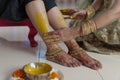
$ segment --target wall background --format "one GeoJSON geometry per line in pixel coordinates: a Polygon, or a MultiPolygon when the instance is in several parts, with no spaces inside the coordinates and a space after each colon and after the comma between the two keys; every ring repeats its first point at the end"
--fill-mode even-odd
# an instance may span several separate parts
{"type": "Polygon", "coordinates": [[[78,0],[56,0],[57,3],[59,7],[64,8],[75,8],[76,6],[76,4],[78,0]]]}

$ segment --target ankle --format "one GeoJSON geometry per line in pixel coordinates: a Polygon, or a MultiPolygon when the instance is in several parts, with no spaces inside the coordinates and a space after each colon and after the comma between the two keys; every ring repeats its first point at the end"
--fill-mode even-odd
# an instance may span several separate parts
{"type": "Polygon", "coordinates": [[[66,41],[65,43],[69,50],[74,50],[80,48],[76,41],[73,39],[74,40],[66,41]]]}
{"type": "Polygon", "coordinates": [[[53,58],[59,55],[61,51],[64,51],[60,48],[52,52],[47,53],[46,56],[48,58],[53,58]]]}
{"type": "Polygon", "coordinates": [[[60,48],[59,47],[59,46],[55,44],[53,45],[51,45],[47,46],[47,52],[52,52],[60,48]]]}

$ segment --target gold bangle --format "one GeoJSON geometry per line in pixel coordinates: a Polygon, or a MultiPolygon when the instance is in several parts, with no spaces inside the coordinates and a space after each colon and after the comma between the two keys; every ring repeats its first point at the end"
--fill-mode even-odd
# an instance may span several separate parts
{"type": "Polygon", "coordinates": [[[81,27],[82,31],[81,29],[82,33],[82,36],[88,35],[89,33],[94,32],[97,28],[95,22],[93,20],[89,20],[89,21],[83,23],[81,27]]]}
{"type": "Polygon", "coordinates": [[[86,8],[87,14],[86,20],[87,19],[88,20],[92,18],[95,14],[95,10],[92,6],[88,6],[87,10],[86,8]]]}
{"type": "Polygon", "coordinates": [[[93,20],[89,20],[89,22],[88,22],[90,26],[91,32],[94,32],[97,28],[96,24],[93,20]]]}

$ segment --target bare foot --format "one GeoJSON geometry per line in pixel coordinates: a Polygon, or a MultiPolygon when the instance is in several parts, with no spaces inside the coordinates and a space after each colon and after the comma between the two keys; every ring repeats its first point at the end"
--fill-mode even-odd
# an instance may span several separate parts
{"type": "Polygon", "coordinates": [[[95,70],[97,70],[101,68],[102,68],[102,64],[97,60],[91,57],[81,48],[77,49],[73,51],[72,50],[70,55],[72,56],[81,62],[82,62],[82,64],[86,66],[95,70]]]}
{"type": "Polygon", "coordinates": [[[84,65],[92,69],[97,70],[101,68],[102,68],[102,64],[97,60],[91,57],[81,48],[80,47],[76,42],[75,40],[70,40],[72,41],[66,42],[66,46],[67,45],[69,49],[69,53],[70,55],[78,60],[84,65]]]}
{"type": "Polygon", "coordinates": [[[49,53],[49,51],[46,55],[47,59],[56,63],[60,64],[64,66],[71,67],[77,67],[81,65],[81,63],[76,59],[69,55],[64,51],[61,49],[59,49],[55,51],[49,53]]]}
{"type": "MultiPolygon", "coordinates": [[[[49,44],[49,42],[48,42],[43,38],[43,40],[45,41],[47,48],[47,54],[46,54],[46,57],[49,60],[54,62],[63,65],[63,66],[68,66],[68,67],[77,67],[81,65],[81,63],[77,59],[74,58],[61,49],[57,44],[49,44]]],[[[43,36],[44,37],[44,36],[43,36]]]]}

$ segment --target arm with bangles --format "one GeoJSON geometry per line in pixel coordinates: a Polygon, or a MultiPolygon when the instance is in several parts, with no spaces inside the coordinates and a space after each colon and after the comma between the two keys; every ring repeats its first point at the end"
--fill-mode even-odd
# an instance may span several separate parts
{"type": "Polygon", "coordinates": [[[112,6],[112,8],[111,6],[108,10],[97,16],[93,19],[95,21],[97,28],[100,28],[105,26],[119,19],[120,17],[120,0],[115,0],[112,6]]]}
{"type": "Polygon", "coordinates": [[[96,11],[100,9],[101,8],[103,3],[104,3],[104,0],[93,0],[92,4],[90,5],[85,9],[76,11],[73,15],[72,15],[74,19],[87,19],[88,20],[94,16],[96,11]]]}
{"type": "Polygon", "coordinates": [[[104,0],[94,0],[92,4],[91,5],[95,10],[96,11],[100,9],[102,5],[103,3],[104,5],[104,0]]]}
{"type": "Polygon", "coordinates": [[[64,15],[68,15],[72,16],[67,18],[76,19],[86,19],[87,18],[88,19],[94,16],[95,15],[95,11],[99,10],[101,7],[104,1],[105,0],[93,0],[92,4],[90,5],[85,9],[78,9],[80,10],[76,9],[61,9],[62,14],[64,15]]]}
{"type": "MultiPolygon", "coordinates": [[[[101,28],[119,19],[120,18],[120,8],[119,7],[120,7],[120,0],[115,0],[115,2],[113,4],[112,7],[107,10],[101,14],[92,19],[92,21],[94,21],[95,26],[96,25],[96,29],[98,29],[101,28]]],[[[83,32],[81,27],[79,26],[76,28],[73,29],[76,31],[77,29],[78,33],[77,32],[73,32],[74,34],[77,35],[76,37],[81,36],[81,32],[83,32]],[[80,30],[78,31],[78,29],[80,30]],[[78,35],[79,34],[79,35],[78,35]]],[[[88,34],[92,32],[89,32],[88,34]]],[[[84,36],[83,34],[82,36],[84,36]]],[[[85,22],[88,23],[88,22],[85,22]]],[[[82,25],[81,26],[82,26],[82,25]]],[[[72,28],[71,28],[72,29],[72,28]]]]}
{"type": "MultiPolygon", "coordinates": [[[[92,19],[85,22],[79,26],[74,27],[70,28],[67,28],[51,32],[48,34],[51,34],[51,40],[52,39],[57,39],[55,38],[59,39],[58,43],[59,42],[62,41],[66,41],[77,38],[77,37],[84,36],[90,34],[90,33],[95,31],[95,30],[103,27],[119,19],[120,17],[120,7],[119,9],[120,5],[120,0],[115,0],[113,4],[112,3],[112,7],[108,9],[104,12],[92,19]],[[56,35],[56,37],[54,36],[52,36],[52,35],[56,35]]],[[[47,37],[46,38],[47,40],[47,37]]]]}
{"type": "MultiPolygon", "coordinates": [[[[95,15],[95,11],[99,10],[101,7],[104,1],[105,0],[93,0],[92,4],[90,5],[85,9],[81,11],[82,10],[80,10],[76,12],[75,13],[75,9],[74,11],[71,9],[70,8],[68,12],[71,12],[69,13],[73,15],[71,16],[77,16],[73,18],[77,19],[81,19],[81,15],[84,15],[84,17],[82,16],[83,19],[88,19],[94,16],[95,15]],[[82,14],[83,12],[82,11],[86,12],[84,13],[86,14],[82,14]]],[[[67,41],[69,39],[70,40],[70,39],[85,35],[83,32],[82,27],[81,28],[82,24],[81,26],[76,27],[78,26],[75,27],[67,28],[57,31],[59,32],[56,31],[55,33],[50,33],[53,34],[57,34],[57,32],[60,36],[60,39],[63,41],[67,41]],[[67,37],[69,36],[69,38],[67,37]]],[[[64,14],[68,14],[66,10],[66,13],[64,14]]]]}
{"type": "MultiPolygon", "coordinates": [[[[53,39],[50,41],[54,40],[52,41],[58,40],[58,42],[65,41],[75,38],[82,35],[81,34],[80,32],[82,32],[82,30],[78,28],[82,28],[80,27],[74,27],[76,28],[73,27],[71,28],[65,28],[60,30],[52,31],[54,32],[49,32],[47,36],[45,33],[44,38],[45,39],[53,39]]],[[[92,13],[92,16],[94,12],[91,13],[91,9],[90,8],[88,9],[89,8],[82,10],[77,11],[79,10],[71,9],[62,9],[61,11],[63,15],[69,15],[79,17],[81,20],[81,18],[84,19],[88,18],[90,15],[90,18],[92,13]],[[89,15],[87,16],[86,17],[87,13],[87,11],[89,15]],[[85,14],[83,14],[84,11],[85,14]]],[[[103,0],[94,0],[92,4],[90,5],[93,11],[93,8],[95,12],[96,11],[100,8],[102,3],[103,3],[103,0]]]]}

